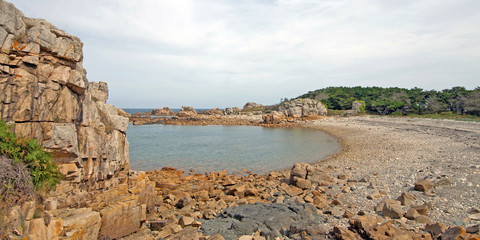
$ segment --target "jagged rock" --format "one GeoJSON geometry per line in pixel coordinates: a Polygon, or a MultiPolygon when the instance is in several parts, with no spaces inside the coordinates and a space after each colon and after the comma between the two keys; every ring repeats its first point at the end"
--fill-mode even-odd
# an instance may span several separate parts
{"type": "Polygon", "coordinates": [[[448,229],[442,234],[440,238],[443,239],[466,239],[466,232],[464,228],[457,226],[456,227],[452,227],[448,229]]]}
{"type": "Polygon", "coordinates": [[[430,191],[434,186],[432,182],[430,180],[426,179],[421,179],[415,183],[414,189],[419,191],[426,192],[430,191]]]}
{"type": "Polygon", "coordinates": [[[402,205],[406,206],[410,206],[414,204],[416,199],[415,195],[408,193],[403,193],[396,199],[401,202],[402,205]]]}
{"type": "Polygon", "coordinates": [[[162,108],[164,109],[154,109],[151,111],[151,115],[158,116],[171,116],[175,115],[175,112],[174,112],[170,109],[167,107],[162,108]]]}
{"type": "Polygon", "coordinates": [[[306,117],[311,116],[319,116],[327,114],[327,110],[325,106],[321,102],[311,99],[298,99],[287,101],[282,103],[279,108],[279,112],[280,112],[289,117],[298,118],[306,117]]]}
{"type": "Polygon", "coordinates": [[[400,205],[393,204],[389,202],[385,202],[382,212],[385,217],[388,217],[394,219],[402,218],[404,214],[404,212],[400,205]]]}
{"type": "Polygon", "coordinates": [[[276,112],[278,111],[274,111],[266,115],[263,115],[262,117],[263,123],[268,124],[278,124],[282,123],[286,121],[286,116],[282,113],[276,112]]]}
{"type": "Polygon", "coordinates": [[[427,215],[428,213],[428,211],[429,207],[425,204],[421,205],[411,207],[416,210],[420,215],[427,215]]]}
{"type": "Polygon", "coordinates": [[[406,218],[411,220],[415,220],[419,215],[419,214],[414,208],[410,208],[405,215],[406,218]]]}
{"type": "Polygon", "coordinates": [[[431,233],[432,237],[436,238],[437,237],[444,233],[446,230],[447,229],[446,226],[441,223],[437,222],[438,223],[429,223],[425,225],[425,231],[431,233]]]}

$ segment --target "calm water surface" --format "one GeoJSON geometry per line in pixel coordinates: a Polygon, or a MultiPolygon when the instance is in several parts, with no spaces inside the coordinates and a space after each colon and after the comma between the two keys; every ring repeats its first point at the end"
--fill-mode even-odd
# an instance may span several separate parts
{"type": "Polygon", "coordinates": [[[322,132],[308,129],[288,129],[247,126],[184,126],[162,125],[150,125],[134,126],[130,124],[127,135],[130,145],[130,159],[131,167],[136,170],[149,170],[160,169],[165,166],[178,168],[185,171],[192,170],[199,172],[218,171],[226,169],[231,173],[240,172],[244,169],[259,173],[265,173],[272,170],[277,170],[289,167],[295,162],[316,162],[337,151],[338,147],[337,143],[333,138],[322,132]]]}

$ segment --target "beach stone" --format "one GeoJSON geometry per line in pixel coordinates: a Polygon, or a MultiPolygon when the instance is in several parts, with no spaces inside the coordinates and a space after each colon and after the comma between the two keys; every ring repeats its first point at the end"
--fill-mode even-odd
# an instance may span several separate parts
{"type": "Polygon", "coordinates": [[[378,221],[377,216],[371,215],[366,215],[362,216],[359,216],[352,220],[350,224],[353,228],[362,230],[369,229],[375,227],[378,223],[378,221]]]}
{"type": "Polygon", "coordinates": [[[372,193],[367,196],[367,199],[374,200],[382,197],[382,193],[381,195],[378,191],[376,191],[372,193]]]}
{"type": "Polygon", "coordinates": [[[425,231],[429,232],[434,238],[439,236],[445,232],[447,228],[446,226],[441,223],[437,222],[438,223],[427,223],[425,226],[425,231]]]}
{"type": "Polygon", "coordinates": [[[478,233],[480,233],[480,224],[474,224],[476,225],[471,225],[466,228],[466,232],[469,233],[473,234],[478,233]]]}
{"type": "Polygon", "coordinates": [[[457,226],[456,227],[452,227],[448,229],[442,234],[441,235],[441,239],[466,239],[466,232],[464,228],[457,226]]]}
{"type": "Polygon", "coordinates": [[[294,184],[295,186],[300,188],[303,189],[310,189],[311,187],[311,181],[307,179],[299,178],[294,178],[294,184]]]}
{"type": "Polygon", "coordinates": [[[420,215],[414,220],[418,223],[424,224],[431,223],[432,221],[429,217],[422,215],[420,215]]]}
{"type": "Polygon", "coordinates": [[[400,205],[401,203],[399,201],[391,199],[385,199],[383,200],[376,205],[375,210],[377,212],[382,212],[386,203],[388,202],[389,204],[396,205],[400,205]]]}
{"type": "Polygon", "coordinates": [[[386,217],[388,217],[394,219],[398,219],[403,217],[404,213],[404,212],[400,205],[392,204],[388,202],[385,202],[382,212],[382,214],[386,217]]]}
{"type": "Polygon", "coordinates": [[[415,220],[419,215],[417,211],[413,208],[410,208],[405,215],[406,218],[411,220],[415,220]]]}
{"type": "Polygon", "coordinates": [[[208,237],[208,240],[225,240],[225,239],[221,234],[217,233],[215,234],[211,235],[213,236],[208,237]]]}
{"type": "Polygon", "coordinates": [[[434,186],[434,185],[430,180],[426,179],[420,179],[422,180],[418,180],[415,184],[414,189],[418,191],[427,192],[431,190],[434,186]]]}
{"type": "Polygon", "coordinates": [[[428,213],[428,211],[429,207],[425,204],[421,205],[411,207],[416,210],[420,215],[427,215],[428,213]]]}
{"type": "Polygon", "coordinates": [[[179,219],[178,223],[180,226],[184,228],[184,227],[189,226],[194,222],[194,219],[191,217],[183,216],[179,219]]]}
{"type": "Polygon", "coordinates": [[[313,203],[317,208],[322,209],[328,206],[329,205],[327,199],[323,197],[315,196],[313,198],[313,203]]]}
{"type": "Polygon", "coordinates": [[[406,206],[410,206],[414,204],[416,199],[415,195],[408,193],[402,193],[397,199],[402,205],[406,206]]]}
{"type": "Polygon", "coordinates": [[[150,229],[156,231],[161,231],[167,224],[168,223],[164,220],[157,220],[153,221],[150,221],[150,229]]]}
{"type": "Polygon", "coordinates": [[[448,186],[452,185],[452,181],[448,178],[447,177],[443,178],[437,181],[435,185],[438,187],[444,186],[448,186]]]}
{"type": "Polygon", "coordinates": [[[180,230],[176,233],[168,238],[170,240],[199,240],[201,235],[195,227],[190,227],[190,226],[180,230]]]}
{"type": "Polygon", "coordinates": [[[361,237],[360,236],[344,227],[335,226],[333,230],[333,231],[335,238],[335,239],[350,240],[354,240],[361,239],[361,237]]]}

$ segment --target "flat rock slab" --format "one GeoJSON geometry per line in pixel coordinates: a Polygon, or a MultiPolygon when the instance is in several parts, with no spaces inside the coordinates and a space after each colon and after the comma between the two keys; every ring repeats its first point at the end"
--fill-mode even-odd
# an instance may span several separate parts
{"type": "Polygon", "coordinates": [[[312,225],[312,227],[318,226],[320,222],[323,223],[323,217],[317,214],[316,208],[311,204],[299,204],[291,203],[287,204],[277,203],[256,203],[254,204],[238,206],[228,208],[218,215],[216,219],[210,220],[203,220],[201,229],[205,235],[212,235],[218,233],[222,235],[226,240],[235,239],[243,235],[250,235],[258,230],[261,230],[261,235],[269,239],[274,239],[275,237],[288,236],[295,233],[295,227],[291,224],[295,223],[304,222],[302,225],[306,227],[312,225]]]}

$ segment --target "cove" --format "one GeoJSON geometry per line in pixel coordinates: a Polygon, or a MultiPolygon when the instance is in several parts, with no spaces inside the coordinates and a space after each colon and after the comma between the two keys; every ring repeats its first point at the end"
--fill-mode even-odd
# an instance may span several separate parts
{"type": "Polygon", "coordinates": [[[296,162],[316,162],[337,151],[338,145],[334,138],[318,130],[298,128],[273,128],[250,126],[189,126],[167,125],[145,125],[135,126],[130,124],[127,133],[128,138],[131,168],[135,170],[153,170],[165,167],[172,167],[187,171],[191,170],[202,173],[212,171],[221,171],[225,169],[230,173],[240,173],[244,169],[260,174],[289,167],[296,162]]]}

